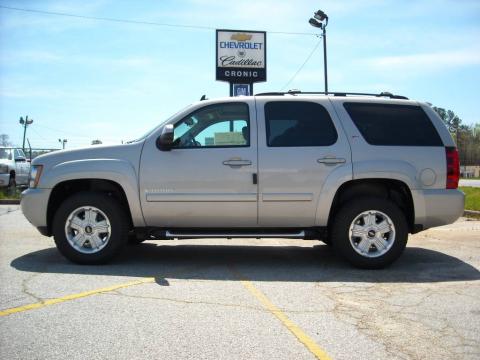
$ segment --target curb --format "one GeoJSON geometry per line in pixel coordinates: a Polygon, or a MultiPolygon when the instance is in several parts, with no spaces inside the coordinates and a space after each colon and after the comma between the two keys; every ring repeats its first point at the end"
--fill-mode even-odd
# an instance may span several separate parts
{"type": "Polygon", "coordinates": [[[480,219],[480,211],[468,210],[464,210],[464,212],[463,216],[470,217],[479,217],[480,219]]]}
{"type": "Polygon", "coordinates": [[[0,199],[0,205],[18,205],[20,204],[20,200],[18,199],[0,199]]]}

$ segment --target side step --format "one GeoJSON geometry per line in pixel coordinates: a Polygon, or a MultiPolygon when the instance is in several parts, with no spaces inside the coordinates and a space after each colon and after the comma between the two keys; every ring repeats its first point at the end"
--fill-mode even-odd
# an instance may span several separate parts
{"type": "Polygon", "coordinates": [[[168,238],[189,239],[196,238],[286,238],[305,239],[305,230],[286,231],[278,232],[277,228],[277,232],[263,231],[244,231],[240,230],[228,231],[193,231],[171,230],[165,230],[165,237],[168,238]]]}

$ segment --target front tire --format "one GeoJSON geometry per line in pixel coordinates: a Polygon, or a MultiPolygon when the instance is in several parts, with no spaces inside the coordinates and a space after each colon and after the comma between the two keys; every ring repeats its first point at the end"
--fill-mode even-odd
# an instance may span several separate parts
{"type": "Polygon", "coordinates": [[[9,181],[7,187],[7,193],[10,195],[14,195],[16,192],[16,187],[17,187],[15,175],[14,174],[10,174],[9,181]]]}
{"type": "Polygon", "coordinates": [[[80,264],[103,264],[108,262],[121,251],[127,242],[129,227],[128,219],[121,205],[112,197],[102,193],[82,192],[69,197],[61,204],[54,217],[53,224],[53,233],[56,245],[61,254],[73,262],[80,264]]]}
{"type": "Polygon", "coordinates": [[[335,250],[354,266],[365,269],[379,269],[388,266],[401,255],[406,246],[408,237],[408,225],[404,213],[395,203],[387,199],[371,197],[361,197],[350,201],[342,206],[336,215],[333,223],[332,236],[332,243],[335,250]]]}

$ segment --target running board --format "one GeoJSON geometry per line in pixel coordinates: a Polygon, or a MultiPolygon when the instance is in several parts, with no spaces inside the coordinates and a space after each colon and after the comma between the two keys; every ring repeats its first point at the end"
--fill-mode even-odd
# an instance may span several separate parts
{"type": "Polygon", "coordinates": [[[166,230],[165,235],[168,238],[179,238],[177,239],[188,238],[190,239],[195,238],[290,238],[301,239],[305,238],[305,231],[285,232],[274,233],[272,232],[203,232],[188,232],[182,231],[166,230]]]}

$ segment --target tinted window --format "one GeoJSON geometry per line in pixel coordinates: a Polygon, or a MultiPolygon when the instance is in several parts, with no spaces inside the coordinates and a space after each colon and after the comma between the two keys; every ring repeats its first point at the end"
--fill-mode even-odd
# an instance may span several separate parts
{"type": "Polygon", "coordinates": [[[249,146],[249,109],[247,104],[243,103],[225,103],[207,106],[196,111],[186,117],[175,124],[174,129],[174,148],[180,148],[213,147],[234,147],[249,146]]]}
{"type": "Polygon", "coordinates": [[[376,145],[401,146],[444,146],[436,130],[427,115],[419,106],[405,105],[379,104],[363,103],[345,103],[344,106],[355,124],[362,135],[369,144],[376,145]]]}
{"type": "Polygon", "coordinates": [[[315,146],[328,146],[334,144],[337,139],[337,133],[330,117],[326,109],[319,104],[311,102],[294,102],[279,101],[277,102],[270,102],[265,105],[265,113],[267,136],[267,144],[271,147],[292,147],[315,146]]]}

